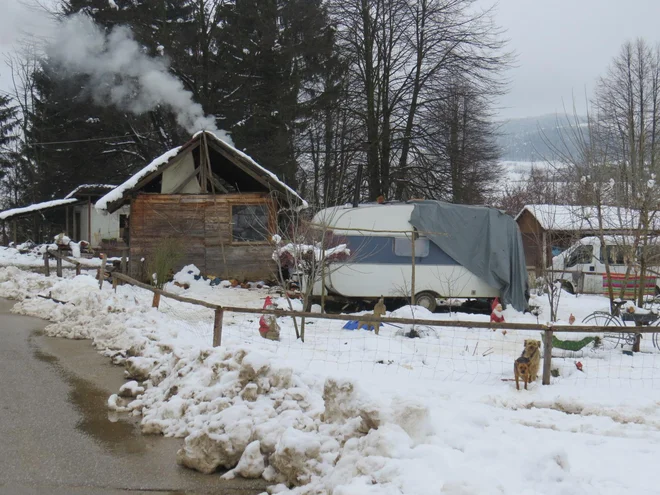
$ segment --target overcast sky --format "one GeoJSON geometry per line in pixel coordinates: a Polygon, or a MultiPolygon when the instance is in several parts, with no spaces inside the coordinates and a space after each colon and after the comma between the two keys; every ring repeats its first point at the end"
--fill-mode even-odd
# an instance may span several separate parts
{"type": "MultiPolygon", "coordinates": [[[[625,41],[641,37],[654,44],[660,42],[660,0],[500,0],[497,9],[496,20],[500,26],[506,29],[511,48],[518,54],[517,67],[509,71],[508,76],[511,81],[510,92],[501,99],[500,115],[506,118],[542,115],[562,110],[562,99],[570,106],[573,93],[583,106],[585,90],[590,93],[598,76],[604,73],[608,65],[625,41]]],[[[0,0],[0,50],[4,54],[11,52],[13,44],[26,32],[45,32],[44,20],[24,7],[21,0],[0,0]]],[[[0,91],[9,90],[10,78],[5,65],[0,63],[0,91]]],[[[494,0],[477,0],[485,8],[494,4],[494,0]]]]}

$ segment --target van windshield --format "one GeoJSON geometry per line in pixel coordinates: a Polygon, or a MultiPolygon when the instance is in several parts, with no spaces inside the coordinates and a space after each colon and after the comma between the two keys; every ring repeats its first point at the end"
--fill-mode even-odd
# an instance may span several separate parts
{"type": "Polygon", "coordinates": [[[593,256],[593,246],[589,245],[581,245],[571,252],[566,262],[566,267],[568,268],[576,266],[578,264],[591,263],[593,256]]]}
{"type": "MultiPolygon", "coordinates": [[[[632,246],[622,245],[607,245],[605,248],[605,254],[608,263],[614,265],[623,265],[633,261],[634,256],[632,256],[633,252],[632,246]]],[[[601,261],[605,263],[605,259],[601,253],[601,261]]]]}

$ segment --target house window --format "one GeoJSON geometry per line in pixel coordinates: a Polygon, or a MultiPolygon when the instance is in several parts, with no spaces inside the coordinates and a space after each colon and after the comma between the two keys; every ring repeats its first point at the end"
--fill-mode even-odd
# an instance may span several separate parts
{"type": "Polygon", "coordinates": [[[267,204],[260,204],[258,205],[236,205],[232,206],[232,242],[263,242],[269,240],[269,209],[267,204]]]}
{"type": "MultiPolygon", "coordinates": [[[[394,238],[394,255],[411,258],[412,256],[412,242],[409,238],[394,238]]],[[[415,241],[415,257],[427,257],[429,254],[429,239],[425,238],[417,238],[415,241]]]]}

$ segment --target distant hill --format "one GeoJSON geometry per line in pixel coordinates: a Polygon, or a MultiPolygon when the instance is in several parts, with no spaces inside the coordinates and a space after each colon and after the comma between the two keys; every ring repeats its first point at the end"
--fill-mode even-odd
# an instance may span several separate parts
{"type": "MultiPolygon", "coordinates": [[[[575,119],[569,116],[569,121],[563,116],[553,114],[534,117],[518,118],[500,122],[498,144],[502,152],[502,161],[537,162],[553,158],[552,149],[553,145],[563,150],[562,134],[567,145],[571,146],[569,138],[575,119]]],[[[579,117],[581,123],[587,122],[585,117],[579,117]]]]}

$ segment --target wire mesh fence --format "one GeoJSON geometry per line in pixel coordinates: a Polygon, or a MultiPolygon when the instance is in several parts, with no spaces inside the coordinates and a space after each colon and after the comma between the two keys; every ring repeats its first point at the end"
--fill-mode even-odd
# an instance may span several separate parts
{"type": "MultiPolygon", "coordinates": [[[[489,324],[482,315],[480,321],[457,321],[446,314],[447,321],[384,318],[377,335],[374,329],[375,323],[356,326],[368,315],[327,315],[294,312],[281,316],[265,309],[224,307],[221,314],[221,336],[223,345],[258,348],[298,367],[320,372],[346,372],[353,375],[369,373],[385,377],[392,376],[486,384],[514,381],[514,363],[525,351],[525,341],[535,341],[539,352],[531,357],[538,368],[538,386],[542,381],[547,343],[551,342],[549,363],[546,367],[547,381],[552,385],[660,388],[660,349],[657,344],[656,327],[617,326],[613,327],[578,326],[568,329],[531,324],[489,324]],[[259,329],[276,320],[277,339],[265,338],[259,329]],[[639,352],[634,352],[635,340],[639,340],[639,352]]],[[[159,311],[167,316],[178,330],[207,345],[212,343],[217,325],[217,309],[206,301],[198,301],[208,307],[184,300],[176,300],[164,295],[160,300],[159,311]]],[[[149,303],[153,294],[141,288],[131,287],[136,298],[149,303]]]]}

